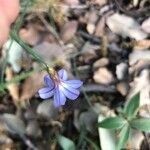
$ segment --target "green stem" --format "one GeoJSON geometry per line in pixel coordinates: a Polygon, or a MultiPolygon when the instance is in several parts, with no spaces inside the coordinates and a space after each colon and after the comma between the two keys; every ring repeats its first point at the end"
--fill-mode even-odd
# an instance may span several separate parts
{"type": "MultiPolygon", "coordinates": [[[[89,106],[92,108],[91,100],[89,98],[87,94],[84,89],[84,87],[82,87],[82,92],[89,106]]],[[[75,62],[75,58],[73,58],[73,66],[75,73],[76,76],[79,77],[79,72],[78,74],[77,67],[75,62]]]]}
{"type": "Polygon", "coordinates": [[[18,75],[11,80],[6,82],[7,83],[4,83],[0,84],[0,91],[2,91],[6,88],[8,88],[6,87],[10,84],[16,83],[32,75],[32,74],[43,70],[45,68],[38,68],[40,69],[36,69],[29,72],[23,73],[19,75],[18,75]]]}
{"type": "Polygon", "coordinates": [[[31,47],[30,47],[20,39],[16,33],[17,32],[13,32],[13,30],[10,34],[11,38],[16,41],[19,45],[27,51],[27,54],[28,52],[31,56],[32,54],[32,57],[40,63],[42,63],[47,69],[48,67],[48,66],[38,54],[33,51],[31,47]]]}

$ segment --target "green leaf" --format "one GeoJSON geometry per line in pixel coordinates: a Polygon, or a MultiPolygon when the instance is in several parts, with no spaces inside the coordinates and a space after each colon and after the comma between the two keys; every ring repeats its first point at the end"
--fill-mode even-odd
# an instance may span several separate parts
{"type": "Polygon", "coordinates": [[[126,107],[125,108],[124,112],[127,118],[129,119],[135,117],[138,111],[140,100],[140,93],[136,93],[138,94],[134,95],[128,103],[126,107]]]}
{"type": "Polygon", "coordinates": [[[129,125],[125,125],[121,130],[120,134],[119,135],[119,139],[117,145],[117,150],[120,150],[125,147],[128,141],[130,133],[130,129],[129,125]]]}
{"type": "Polygon", "coordinates": [[[142,131],[150,131],[150,119],[146,118],[142,118],[140,119],[136,119],[131,121],[131,124],[130,124],[132,128],[134,128],[138,129],[142,131]]]}
{"type": "Polygon", "coordinates": [[[58,138],[58,142],[60,146],[61,146],[63,150],[75,150],[76,149],[75,146],[74,142],[71,140],[61,135],[59,135],[58,138]]]}
{"type": "Polygon", "coordinates": [[[107,118],[100,122],[98,124],[99,127],[111,129],[117,129],[123,127],[127,122],[124,118],[120,117],[110,117],[108,118],[107,118]]]}

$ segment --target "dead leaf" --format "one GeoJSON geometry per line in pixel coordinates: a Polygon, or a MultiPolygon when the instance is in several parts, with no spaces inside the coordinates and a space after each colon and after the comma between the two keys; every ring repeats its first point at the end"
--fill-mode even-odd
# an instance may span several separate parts
{"type": "Polygon", "coordinates": [[[78,26],[78,22],[76,21],[70,21],[66,23],[65,23],[61,29],[60,36],[62,40],[66,43],[67,42],[73,38],[77,30],[78,26]]]}
{"type": "MultiPolygon", "coordinates": [[[[14,101],[15,105],[18,101],[19,99],[19,87],[17,83],[15,83],[8,85],[7,88],[11,96],[14,101]]],[[[13,79],[14,75],[12,69],[9,67],[7,67],[6,70],[6,81],[9,81],[13,79]]]]}
{"type": "Polygon", "coordinates": [[[130,92],[127,99],[130,100],[132,96],[133,97],[136,93],[140,92],[140,106],[147,105],[145,104],[149,105],[150,103],[150,93],[149,95],[150,91],[150,71],[148,69],[144,69],[141,73],[139,77],[135,78],[133,83],[132,83],[130,92]]]}
{"type": "MultiPolygon", "coordinates": [[[[34,47],[35,52],[37,52],[44,60],[46,62],[49,64],[53,63],[55,61],[61,57],[61,58],[65,55],[64,54],[63,48],[58,45],[59,44],[53,43],[53,44],[46,42],[44,42],[40,44],[35,46],[34,47]]],[[[61,60],[63,59],[59,59],[61,60]]]]}
{"type": "Polygon", "coordinates": [[[96,26],[95,32],[95,36],[99,37],[103,36],[104,32],[105,24],[106,18],[104,17],[102,17],[98,22],[96,26]]]}
{"type": "Polygon", "coordinates": [[[41,35],[40,37],[40,32],[38,31],[36,26],[34,24],[30,24],[26,27],[28,28],[22,28],[19,32],[19,34],[22,40],[23,40],[27,43],[33,46],[34,45],[35,45],[40,41],[41,35]]]}
{"type": "Polygon", "coordinates": [[[130,149],[135,150],[140,150],[140,145],[141,147],[142,142],[144,139],[144,134],[143,136],[142,132],[135,130],[134,129],[131,133],[130,137],[128,141],[129,141],[128,144],[130,148],[130,149]]]}
{"type": "Polygon", "coordinates": [[[40,88],[42,88],[44,85],[43,79],[46,74],[46,72],[44,71],[36,73],[35,73],[31,76],[27,78],[26,79],[23,84],[22,87],[21,95],[20,97],[20,101],[23,101],[28,100],[36,94],[40,88]]]}

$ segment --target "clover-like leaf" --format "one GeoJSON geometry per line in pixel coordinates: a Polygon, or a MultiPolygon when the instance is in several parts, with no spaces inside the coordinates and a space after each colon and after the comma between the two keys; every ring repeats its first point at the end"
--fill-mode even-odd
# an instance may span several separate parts
{"type": "Polygon", "coordinates": [[[120,149],[124,148],[128,141],[130,133],[130,128],[128,124],[126,124],[121,130],[120,134],[119,135],[119,139],[117,145],[117,150],[122,150],[120,149]]]}
{"type": "Polygon", "coordinates": [[[140,100],[140,93],[137,93],[137,94],[133,96],[129,102],[127,104],[124,110],[124,112],[127,118],[129,119],[135,117],[138,111],[140,100]]]}
{"type": "Polygon", "coordinates": [[[149,131],[150,131],[150,119],[146,118],[142,118],[138,119],[132,120],[130,124],[132,128],[134,128],[138,129],[142,131],[146,131],[144,132],[149,131]]]}
{"type": "Polygon", "coordinates": [[[128,122],[122,117],[111,117],[107,118],[100,122],[98,124],[99,127],[110,129],[117,129],[122,127],[128,122]]]}

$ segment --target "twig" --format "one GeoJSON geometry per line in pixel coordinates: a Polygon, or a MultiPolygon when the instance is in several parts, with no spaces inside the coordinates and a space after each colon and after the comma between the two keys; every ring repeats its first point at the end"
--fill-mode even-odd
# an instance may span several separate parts
{"type": "Polygon", "coordinates": [[[115,86],[113,85],[108,86],[104,85],[93,84],[89,84],[84,86],[84,91],[87,92],[101,92],[112,93],[116,93],[117,91],[115,86]]]}
{"type": "Polygon", "coordinates": [[[95,37],[91,35],[90,35],[87,33],[83,31],[80,31],[78,32],[80,35],[81,36],[87,40],[89,40],[94,43],[96,44],[100,44],[101,42],[100,38],[95,37]]]}

